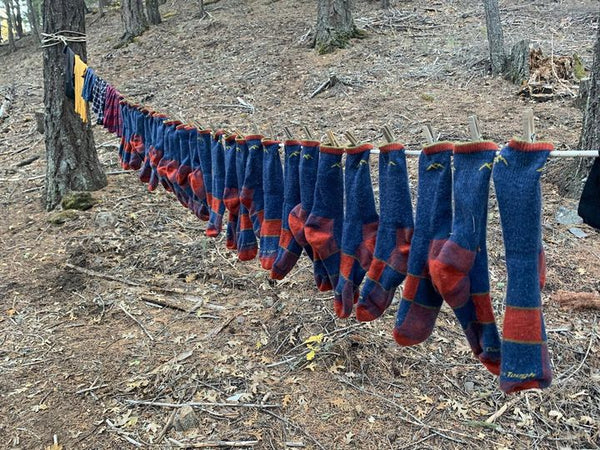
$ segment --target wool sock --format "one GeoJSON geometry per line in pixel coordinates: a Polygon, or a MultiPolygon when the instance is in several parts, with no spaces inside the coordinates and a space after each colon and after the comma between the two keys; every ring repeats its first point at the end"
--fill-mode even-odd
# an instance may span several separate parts
{"type": "Polygon", "coordinates": [[[145,155],[145,142],[144,115],[139,106],[132,109],[130,113],[130,121],[132,128],[132,132],[130,138],[130,156],[129,167],[133,170],[138,170],[141,168],[145,155]]]}
{"type": "Polygon", "coordinates": [[[359,288],[371,264],[375,247],[379,218],[376,209],[370,173],[369,161],[370,151],[373,147],[370,143],[356,147],[346,149],[347,156],[345,166],[345,187],[346,209],[343,224],[343,234],[341,249],[340,277],[335,290],[334,309],[338,317],[344,318],[349,317],[360,293],[359,288]]]}
{"type": "Polygon", "coordinates": [[[246,140],[248,148],[248,158],[246,164],[246,168],[241,193],[240,200],[249,211],[256,237],[260,238],[260,232],[264,215],[264,200],[263,177],[263,149],[262,140],[263,136],[259,135],[246,136],[246,140]]]}
{"type": "MultiPolygon", "coordinates": [[[[303,248],[295,239],[290,229],[289,220],[289,214],[293,208],[301,203],[300,180],[300,175],[299,170],[301,155],[301,142],[293,140],[287,140],[284,145],[285,164],[284,167],[284,200],[282,210],[282,220],[281,231],[276,258],[271,271],[271,279],[281,280],[288,274],[295,265],[301,254],[303,248]]],[[[306,248],[312,260],[312,251],[309,245],[306,248]]]]}
{"type": "Polygon", "coordinates": [[[205,200],[207,208],[206,212],[208,216],[207,221],[210,217],[210,210],[212,203],[212,156],[211,151],[212,137],[211,130],[205,130],[200,133],[200,138],[198,141],[198,151],[202,176],[202,180],[205,194],[205,200]]]}
{"type": "Polygon", "coordinates": [[[406,276],[409,253],[414,226],[414,224],[405,152],[403,144],[393,143],[381,147],[379,158],[379,182],[380,218],[373,259],[369,267],[366,280],[361,292],[356,311],[356,316],[359,321],[371,321],[382,315],[390,304],[396,289],[402,282],[406,276]]]}
{"type": "MultiPolygon", "coordinates": [[[[254,259],[258,252],[258,246],[250,214],[246,206],[242,203],[240,197],[239,211],[239,215],[237,231],[237,245],[238,259],[242,261],[248,261],[254,259]]],[[[238,183],[238,188],[241,197],[241,190],[239,189],[243,184],[245,178],[246,168],[248,157],[248,145],[246,140],[239,137],[236,141],[236,171],[238,183]]]]}
{"type": "Polygon", "coordinates": [[[151,172],[148,183],[148,190],[153,191],[156,189],[160,181],[160,177],[158,173],[158,166],[164,155],[164,142],[165,118],[162,114],[155,113],[152,118],[153,138],[154,144],[149,151],[148,155],[151,172]]]}
{"type": "Polygon", "coordinates": [[[230,135],[226,137],[224,150],[225,156],[225,181],[224,186],[223,201],[228,212],[228,217],[226,233],[226,247],[232,250],[237,249],[237,231],[239,215],[239,192],[236,165],[236,135],[230,135]]]}
{"type": "Polygon", "coordinates": [[[119,147],[118,154],[121,167],[126,170],[129,170],[130,148],[130,137],[132,132],[132,128],[130,118],[130,105],[124,100],[119,103],[120,114],[122,119],[122,134],[119,147]]]}
{"type": "Polygon", "coordinates": [[[511,140],[497,158],[493,175],[502,228],[508,277],[505,300],[506,304],[501,351],[502,357],[500,379],[500,386],[503,391],[509,393],[527,389],[548,387],[553,379],[541,302],[540,285],[540,274],[541,210],[542,200],[540,178],[542,169],[553,147],[551,143],[528,143],[511,140]]]}
{"type": "MultiPolygon", "coordinates": [[[[191,163],[192,155],[190,145],[190,140],[192,139],[192,135],[195,128],[191,126],[184,126],[185,133],[182,133],[180,144],[180,163],[175,178],[178,185],[184,188],[189,187],[189,175],[191,172],[191,163]]],[[[194,138],[198,135],[194,134],[194,138]]]]}
{"type": "MultiPolygon", "coordinates": [[[[200,220],[201,218],[200,210],[203,204],[202,201],[201,196],[206,194],[203,191],[203,182],[201,185],[201,191],[198,193],[198,186],[194,184],[196,181],[195,176],[195,172],[199,166],[198,144],[198,130],[194,127],[189,127],[189,134],[186,140],[186,151],[189,157],[184,159],[185,163],[184,165],[183,160],[177,175],[179,181],[184,175],[186,180],[181,180],[181,185],[184,186],[189,196],[189,208],[200,220]],[[187,168],[182,169],[183,165],[187,168]]],[[[201,177],[201,169],[200,171],[200,179],[201,177]]]]}
{"type": "Polygon", "coordinates": [[[281,233],[282,221],[282,214],[284,191],[284,184],[283,171],[279,152],[280,142],[275,140],[263,140],[263,146],[264,150],[263,159],[264,212],[264,217],[262,222],[260,234],[259,257],[263,269],[271,270],[276,257],[281,233]]]}
{"type": "Polygon", "coordinates": [[[150,179],[151,171],[149,156],[150,152],[153,147],[155,143],[153,140],[153,123],[152,116],[153,112],[147,108],[142,110],[144,122],[144,152],[145,150],[144,158],[142,162],[138,176],[139,180],[144,183],[148,183],[150,179]]]}
{"type": "Polygon", "coordinates": [[[448,238],[451,232],[452,218],[452,177],[451,158],[454,145],[448,142],[443,142],[424,147],[419,159],[418,198],[414,233],[412,238],[408,263],[408,269],[401,302],[398,309],[395,328],[393,333],[396,340],[402,346],[414,345],[422,342],[430,336],[443,300],[432,284],[428,268],[428,255],[432,241],[448,238]]]}
{"type": "Polygon", "coordinates": [[[339,276],[341,252],[340,251],[343,233],[344,193],[342,156],[345,149],[331,146],[321,146],[320,151],[313,206],[305,224],[305,235],[314,252],[315,258],[320,260],[325,267],[331,288],[337,286],[339,276]]]}
{"type": "Polygon", "coordinates": [[[179,123],[175,128],[174,132],[170,136],[170,146],[172,146],[171,155],[171,160],[167,165],[167,175],[168,181],[177,199],[181,205],[188,208],[189,204],[191,189],[188,193],[184,187],[180,186],[177,180],[177,176],[182,158],[182,153],[183,147],[182,142],[185,142],[186,135],[188,135],[188,128],[186,125],[179,123]]]}
{"type": "Polygon", "coordinates": [[[195,141],[191,140],[190,142],[192,154],[192,170],[188,176],[188,181],[194,195],[197,200],[198,204],[197,208],[195,212],[197,217],[203,221],[208,221],[209,217],[209,212],[207,200],[207,196],[204,179],[202,156],[204,151],[204,148],[210,140],[210,130],[200,130],[195,141]]]}
{"type": "Polygon", "coordinates": [[[313,207],[315,194],[315,187],[317,178],[318,164],[320,154],[319,149],[320,143],[317,141],[302,141],[299,168],[300,198],[300,203],[293,207],[288,216],[288,221],[290,230],[295,240],[300,246],[304,247],[308,254],[312,255],[313,263],[313,272],[316,285],[320,291],[328,291],[333,289],[323,262],[317,258],[314,250],[310,245],[306,237],[305,228],[306,221],[313,207]]]}
{"type": "Polygon", "coordinates": [[[210,207],[209,220],[207,226],[206,235],[210,237],[215,237],[219,235],[222,229],[222,225],[223,215],[225,211],[225,205],[223,202],[223,196],[225,180],[225,157],[221,138],[224,134],[224,130],[217,130],[214,135],[211,145],[211,164],[212,174],[211,193],[212,195],[210,207]]]}
{"type": "Polygon", "coordinates": [[[433,240],[431,244],[431,254],[435,256],[428,263],[432,282],[445,301],[451,306],[457,317],[473,352],[492,373],[499,375],[500,357],[500,340],[495,321],[489,293],[489,281],[486,250],[486,228],[490,178],[497,147],[494,142],[485,141],[454,145],[454,175],[453,182],[454,212],[452,222],[452,233],[448,239],[433,240]],[[477,284],[478,290],[471,284],[477,284]],[[474,263],[479,258],[479,265],[474,263]]]}
{"type": "Polygon", "coordinates": [[[157,170],[161,183],[166,190],[173,193],[174,191],[171,179],[176,171],[177,165],[174,152],[175,148],[175,135],[176,127],[180,125],[180,122],[170,121],[166,121],[163,133],[163,154],[161,159],[157,166],[157,170]]]}
{"type": "Polygon", "coordinates": [[[148,184],[148,190],[154,190],[150,185],[151,181],[156,181],[156,165],[152,163],[155,161],[156,155],[158,121],[156,117],[159,113],[149,112],[146,118],[146,132],[149,137],[149,141],[147,147],[147,154],[140,172],[139,177],[140,181],[148,184]]]}

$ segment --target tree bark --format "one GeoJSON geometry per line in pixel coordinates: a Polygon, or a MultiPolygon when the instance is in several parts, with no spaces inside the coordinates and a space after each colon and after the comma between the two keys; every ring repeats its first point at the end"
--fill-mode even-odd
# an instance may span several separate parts
{"type": "Polygon", "coordinates": [[[144,33],[148,26],[143,7],[142,0],[121,0],[121,16],[125,31],[121,38],[121,44],[125,45],[133,41],[134,38],[144,33]]]}
{"type": "MultiPolygon", "coordinates": [[[[62,44],[43,48],[44,97],[45,113],[45,139],[47,164],[45,186],[45,205],[48,210],[55,208],[60,202],[64,194],[73,191],[90,191],[103,188],[107,183],[106,177],[99,162],[91,129],[89,123],[84,123],[74,111],[74,101],[65,96],[65,67],[62,44]]],[[[45,33],[54,33],[64,29],[85,33],[85,22],[83,0],[43,0],[43,29],[45,33]]],[[[84,60],[87,60],[86,43],[72,42],[69,47],[84,60]]]]}
{"type": "Polygon", "coordinates": [[[596,41],[594,48],[594,54],[590,80],[588,88],[587,104],[584,112],[583,127],[579,146],[581,149],[596,150],[600,150],[600,28],[599,28],[596,41]]]}
{"type": "Polygon", "coordinates": [[[504,72],[506,61],[506,56],[504,46],[504,40],[498,5],[498,0],[484,0],[484,4],[486,20],[487,34],[489,46],[491,66],[493,75],[498,75],[504,72]]]}
{"type": "Polygon", "coordinates": [[[32,0],[27,0],[28,18],[32,30],[39,42],[41,42],[41,38],[39,28],[38,17],[35,11],[32,0]]]}
{"type": "Polygon", "coordinates": [[[24,34],[23,27],[23,22],[21,12],[20,4],[20,0],[14,0],[14,20],[15,28],[17,35],[19,39],[23,38],[24,34]]]}
{"type": "Polygon", "coordinates": [[[161,23],[161,19],[158,0],[146,0],[146,7],[148,18],[149,24],[157,25],[161,23]]]}
{"type": "Polygon", "coordinates": [[[359,36],[360,34],[353,21],[351,12],[352,0],[319,0],[318,4],[317,21],[314,42],[314,46],[319,54],[329,53],[333,51],[337,48],[342,48],[346,46],[351,38],[359,36]]]}
{"type": "Polygon", "coordinates": [[[14,34],[14,28],[12,14],[12,4],[11,0],[4,0],[5,7],[7,18],[7,31],[10,51],[12,52],[16,51],[16,48],[14,34]]]}

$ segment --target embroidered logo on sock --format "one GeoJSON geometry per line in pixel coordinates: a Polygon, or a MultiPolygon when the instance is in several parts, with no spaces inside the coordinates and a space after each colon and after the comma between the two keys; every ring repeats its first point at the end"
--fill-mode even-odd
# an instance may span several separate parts
{"type": "Polygon", "coordinates": [[[502,162],[507,166],[509,165],[507,160],[501,155],[497,155],[494,160],[495,163],[502,162]]]}
{"type": "Polygon", "coordinates": [[[249,147],[249,150],[254,150],[259,148],[259,146],[257,145],[253,145],[249,147]]]}
{"type": "Polygon", "coordinates": [[[397,164],[393,161],[389,161],[388,164],[388,166],[396,166],[397,164]]]}
{"type": "Polygon", "coordinates": [[[545,166],[545,165],[541,167],[536,170],[537,172],[542,173],[543,173],[545,166]]]}
{"type": "Polygon", "coordinates": [[[303,158],[307,160],[313,159],[313,156],[309,154],[305,154],[304,153],[303,158]]]}
{"type": "Polygon", "coordinates": [[[485,168],[489,169],[491,171],[493,167],[493,163],[491,162],[487,163],[484,163],[479,169],[479,171],[483,170],[485,168]]]}
{"type": "Polygon", "coordinates": [[[361,166],[364,165],[368,165],[368,162],[365,160],[360,160],[359,164],[357,165],[361,166]]]}
{"type": "Polygon", "coordinates": [[[335,167],[339,168],[343,168],[343,166],[341,162],[336,162],[338,163],[334,163],[331,167],[331,168],[335,168],[335,167]]]}
{"type": "Polygon", "coordinates": [[[443,164],[439,163],[432,163],[431,165],[427,167],[426,171],[443,169],[446,167],[443,164]]]}
{"type": "Polygon", "coordinates": [[[300,151],[296,151],[294,152],[293,152],[289,154],[288,158],[295,157],[300,155],[300,151]]]}

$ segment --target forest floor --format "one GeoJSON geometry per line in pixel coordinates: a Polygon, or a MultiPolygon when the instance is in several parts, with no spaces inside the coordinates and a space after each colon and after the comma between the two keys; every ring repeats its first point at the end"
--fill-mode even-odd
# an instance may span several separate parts
{"type": "MultiPolygon", "coordinates": [[[[600,448],[600,340],[597,309],[579,310],[558,300],[600,293],[600,234],[588,226],[556,223],[558,208],[576,209],[577,200],[564,195],[559,187],[576,160],[552,160],[544,177],[543,231],[549,271],[543,298],[555,379],[550,389],[505,396],[496,381],[472,356],[451,311],[444,306],[432,337],[420,346],[400,349],[392,339],[395,305],[379,320],[366,324],[334,318],[331,295],[315,291],[306,259],[282,282],[272,284],[257,262],[242,263],[224,247],[224,238],[205,238],[204,226],[161,189],[150,194],[134,174],[118,174],[117,139],[95,126],[99,156],[110,178],[108,187],[94,194],[100,203],[62,225],[53,225],[41,204],[45,166],[43,136],[36,131],[34,112],[43,110],[42,52],[25,38],[14,55],[0,47],[0,90],[14,84],[17,93],[9,118],[0,125],[0,448],[45,449],[56,440],[65,449],[92,448],[99,449],[231,446],[260,448],[393,449],[416,448],[600,448]],[[167,404],[197,403],[187,431],[184,410],[167,404]],[[311,361],[306,340],[321,333],[324,337],[311,361]],[[36,155],[39,159],[21,168],[16,164],[36,155]],[[575,227],[587,235],[580,239],[568,230],[575,227]],[[180,309],[156,305],[166,301],[180,309]]],[[[124,49],[113,49],[122,30],[117,9],[102,17],[88,16],[89,65],[126,95],[175,117],[252,132],[254,124],[265,134],[281,134],[284,125],[299,133],[301,124],[323,137],[325,130],[351,130],[359,139],[381,143],[380,127],[388,123],[411,150],[422,145],[421,125],[430,121],[443,139],[468,140],[467,115],[478,114],[485,137],[501,143],[521,133],[521,116],[526,107],[534,110],[539,139],[552,140],[560,150],[577,148],[582,114],[568,95],[540,104],[518,97],[519,87],[488,75],[484,18],[481,2],[402,0],[386,13],[377,2],[357,1],[355,17],[368,36],[333,54],[319,57],[301,41],[315,21],[314,2],[287,0],[221,0],[209,6],[210,17],[200,20],[190,2],[168,0],[161,10],[165,20],[124,49]],[[311,99],[310,94],[332,74],[345,81],[311,99]],[[255,106],[254,113],[240,107],[237,97],[255,106]]],[[[590,67],[592,43],[598,26],[597,0],[524,1],[500,1],[507,44],[527,36],[548,55],[579,54],[590,67]]],[[[498,211],[492,191],[488,230],[490,269],[495,310],[501,324],[506,276],[498,211]]],[[[416,159],[410,159],[411,183],[414,191],[416,159]]]]}

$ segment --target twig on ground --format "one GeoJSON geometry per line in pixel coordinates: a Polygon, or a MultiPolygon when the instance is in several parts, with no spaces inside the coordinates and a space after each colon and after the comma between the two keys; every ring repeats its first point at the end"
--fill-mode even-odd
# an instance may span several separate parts
{"type": "Polygon", "coordinates": [[[138,324],[143,331],[148,337],[150,340],[154,341],[153,337],[148,331],[142,323],[138,320],[130,313],[126,310],[124,306],[120,303],[118,306],[125,314],[138,324]]]}
{"type": "Polygon", "coordinates": [[[219,402],[195,402],[179,403],[159,402],[130,399],[125,399],[125,403],[132,405],[152,406],[170,408],[179,408],[187,406],[192,407],[220,407],[243,408],[269,409],[282,407],[281,405],[275,404],[245,403],[219,402]]]}

